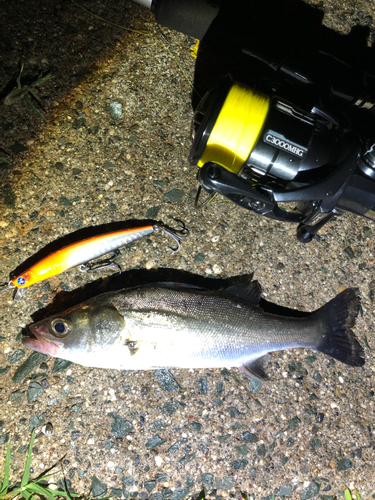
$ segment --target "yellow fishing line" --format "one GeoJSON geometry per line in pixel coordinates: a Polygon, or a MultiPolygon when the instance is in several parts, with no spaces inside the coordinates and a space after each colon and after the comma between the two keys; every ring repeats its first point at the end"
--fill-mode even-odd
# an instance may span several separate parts
{"type": "Polygon", "coordinates": [[[129,28],[117,24],[107,20],[96,14],[83,7],[77,2],[75,0],[71,0],[74,4],[84,11],[106,23],[113,26],[123,29],[123,30],[139,34],[143,36],[149,37],[162,44],[169,54],[173,59],[187,81],[194,91],[199,95],[195,88],[193,84],[180,64],[177,59],[165,43],[164,43],[156,36],[146,31],[142,31],[129,28]]]}
{"type": "Polygon", "coordinates": [[[195,46],[190,49],[190,51],[191,55],[196,59],[197,59],[199,47],[199,40],[196,40],[195,46]]]}
{"type": "Polygon", "coordinates": [[[237,174],[248,157],[258,138],[269,110],[270,101],[268,97],[256,93],[252,90],[238,84],[234,84],[228,94],[209,137],[204,151],[197,165],[201,167],[208,161],[214,162],[237,174]]]}

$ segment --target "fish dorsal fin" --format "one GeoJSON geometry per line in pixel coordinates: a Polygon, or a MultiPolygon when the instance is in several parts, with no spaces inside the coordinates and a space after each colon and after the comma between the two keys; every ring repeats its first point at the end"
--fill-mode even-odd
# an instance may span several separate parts
{"type": "Polygon", "coordinates": [[[242,372],[251,377],[261,381],[265,381],[269,379],[269,377],[265,371],[264,366],[268,363],[271,358],[270,354],[266,354],[266,355],[251,361],[248,363],[244,364],[239,368],[242,372]]]}
{"type": "Polygon", "coordinates": [[[254,305],[258,305],[260,300],[261,292],[261,287],[258,281],[252,279],[253,273],[245,278],[240,281],[240,282],[225,289],[225,293],[227,293],[237,298],[245,301],[254,305]]]}

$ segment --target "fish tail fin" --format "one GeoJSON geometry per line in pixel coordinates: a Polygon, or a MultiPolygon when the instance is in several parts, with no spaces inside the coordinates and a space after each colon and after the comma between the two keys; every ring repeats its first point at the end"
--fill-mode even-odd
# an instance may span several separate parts
{"type": "Polygon", "coordinates": [[[357,338],[351,329],[354,324],[360,308],[360,299],[358,295],[358,289],[348,288],[339,294],[333,299],[317,311],[314,315],[316,319],[320,319],[325,326],[319,345],[315,347],[316,350],[328,355],[348,365],[355,366],[363,366],[365,362],[363,349],[357,338]]]}

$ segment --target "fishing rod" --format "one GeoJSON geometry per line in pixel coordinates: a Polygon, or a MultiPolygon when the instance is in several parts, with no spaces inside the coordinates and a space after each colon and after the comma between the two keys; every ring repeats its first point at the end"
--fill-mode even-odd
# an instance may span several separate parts
{"type": "Polygon", "coordinates": [[[190,165],[198,168],[197,178],[199,185],[195,203],[195,208],[203,208],[218,194],[253,213],[283,222],[298,224],[297,235],[299,241],[306,243],[319,238],[317,232],[336,216],[348,211],[375,221],[375,52],[367,46],[368,29],[358,26],[348,35],[341,35],[322,25],[322,12],[297,0],[266,0],[259,2],[248,0],[186,0],[136,0],[152,10],[158,23],[200,39],[196,63],[192,102],[194,110],[192,144],[189,156],[190,165]],[[208,192],[206,200],[200,201],[201,190],[208,192]]]}

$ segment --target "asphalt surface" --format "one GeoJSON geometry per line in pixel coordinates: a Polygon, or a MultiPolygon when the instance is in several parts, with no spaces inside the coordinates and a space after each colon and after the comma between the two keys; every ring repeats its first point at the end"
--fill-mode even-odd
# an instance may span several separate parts
{"type": "MultiPolygon", "coordinates": [[[[8,440],[12,445],[11,475],[16,482],[21,476],[32,429],[36,431],[32,465],[35,476],[60,460],[67,483],[78,493],[100,497],[110,493],[121,498],[178,499],[196,497],[204,488],[207,498],[294,498],[343,498],[344,487],[357,488],[363,499],[375,498],[374,461],[374,303],[375,287],[374,222],[346,214],[324,227],[321,241],[302,246],[295,237],[295,226],[261,218],[221,199],[200,211],[195,211],[196,170],[188,164],[192,112],[191,93],[195,60],[191,55],[195,39],[157,26],[151,13],[134,4],[84,2],[85,11],[73,2],[34,2],[11,4],[0,2],[3,39],[0,45],[2,99],[12,90],[23,63],[22,84],[35,82],[41,71],[55,75],[36,89],[42,102],[33,101],[47,123],[23,100],[0,107],[1,162],[0,281],[8,282],[9,274],[49,244],[58,245],[80,235],[94,234],[98,226],[117,227],[115,223],[135,224],[158,219],[176,228],[176,217],[191,231],[177,254],[166,249],[173,241],[160,233],[152,234],[123,249],[119,261],[124,273],[112,278],[110,269],[84,275],[77,268],[33,287],[13,306],[11,291],[1,292],[0,413],[0,463],[2,468],[8,440]],[[315,311],[346,287],[358,287],[363,305],[354,330],[364,348],[366,360],[364,368],[351,368],[318,353],[301,349],[274,354],[268,370],[271,380],[261,386],[236,370],[172,370],[168,372],[99,370],[56,362],[51,358],[35,355],[20,342],[28,324],[106,290],[159,280],[192,282],[209,287],[225,286],[229,279],[252,273],[262,286],[266,301],[302,311],[315,311]]],[[[369,27],[372,38],[371,4],[326,2],[324,22],[328,27],[347,34],[354,25],[369,27]]]]}

